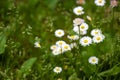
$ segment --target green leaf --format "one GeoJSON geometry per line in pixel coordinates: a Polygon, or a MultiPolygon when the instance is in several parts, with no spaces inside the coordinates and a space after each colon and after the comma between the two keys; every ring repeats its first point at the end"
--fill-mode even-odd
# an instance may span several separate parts
{"type": "Polygon", "coordinates": [[[107,76],[118,75],[116,74],[120,73],[120,64],[115,65],[113,68],[112,68],[108,70],[102,72],[97,75],[101,76],[107,76]]]}
{"type": "Polygon", "coordinates": [[[36,57],[32,58],[31,58],[24,62],[20,70],[22,73],[23,74],[27,74],[25,75],[29,74],[29,71],[37,59],[36,57]]]}
{"type": "Polygon", "coordinates": [[[69,78],[68,80],[79,80],[79,78],[78,78],[76,73],[73,73],[69,78]]]}
{"type": "Polygon", "coordinates": [[[6,36],[2,33],[0,33],[0,54],[4,53],[5,49],[6,41],[6,36]]]}

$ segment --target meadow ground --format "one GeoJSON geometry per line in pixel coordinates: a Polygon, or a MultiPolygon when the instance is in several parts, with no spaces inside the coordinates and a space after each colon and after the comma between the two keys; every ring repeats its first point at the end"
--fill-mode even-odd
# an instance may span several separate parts
{"type": "Polygon", "coordinates": [[[0,0],[0,80],[120,80],[120,23],[120,0],[0,0]]]}

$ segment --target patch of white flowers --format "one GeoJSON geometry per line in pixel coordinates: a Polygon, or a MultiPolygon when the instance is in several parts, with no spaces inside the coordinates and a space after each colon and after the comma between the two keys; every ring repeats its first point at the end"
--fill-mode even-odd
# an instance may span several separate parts
{"type": "MultiPolygon", "coordinates": [[[[90,26],[89,25],[86,21],[85,23],[85,20],[81,18],[75,18],[73,21],[73,29],[72,29],[74,33],[74,34],[67,35],[68,40],[71,40],[68,42],[70,42],[69,44],[63,40],[59,40],[55,42],[56,43],[49,48],[52,50],[52,54],[55,55],[59,55],[71,50],[74,48],[78,48],[78,44],[84,47],[89,46],[94,43],[95,44],[97,44],[101,42],[105,39],[105,36],[103,35],[101,30],[99,29],[93,29],[90,31],[88,31],[90,26]],[[86,34],[90,33],[90,35],[89,36],[86,34]]],[[[73,10],[73,13],[77,15],[78,16],[82,15],[86,12],[84,12],[84,8],[80,6],[77,6],[79,7],[75,7],[73,10]]],[[[89,63],[94,65],[97,64],[98,64],[99,59],[95,56],[90,56],[92,57],[89,57],[88,61],[89,63]]],[[[64,30],[60,29],[57,29],[55,32],[55,36],[59,38],[63,37],[65,34],[64,30]]],[[[95,0],[95,4],[98,6],[104,6],[106,2],[105,0],[95,0]]],[[[57,73],[57,74],[61,72],[62,72],[62,68],[60,67],[55,67],[53,70],[53,72],[57,73]]],[[[90,16],[86,16],[86,17],[88,21],[92,21],[92,18],[90,16]]],[[[39,43],[36,42],[35,45],[39,47],[40,47],[39,43]]]]}

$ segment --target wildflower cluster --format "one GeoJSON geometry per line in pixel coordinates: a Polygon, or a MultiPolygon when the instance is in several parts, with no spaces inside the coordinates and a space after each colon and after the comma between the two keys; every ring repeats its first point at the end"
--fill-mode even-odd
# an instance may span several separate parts
{"type": "MultiPolygon", "coordinates": [[[[77,41],[80,43],[78,44],[84,47],[88,46],[93,43],[98,43],[102,42],[105,38],[105,36],[103,35],[101,30],[99,29],[95,29],[91,30],[90,34],[92,35],[90,36],[86,35],[88,34],[88,30],[90,26],[86,23],[84,19],[77,17],[79,18],[75,18],[73,21],[73,31],[76,33],[72,35],[68,35],[67,37],[68,39],[73,41],[73,43],[69,44],[68,45],[65,41],[61,40],[57,41],[56,44],[53,45],[49,48],[52,50],[52,54],[54,55],[58,55],[67,51],[68,51],[77,46],[77,42],[76,44],[77,41]]],[[[86,12],[84,12],[84,8],[81,6],[77,6],[79,7],[75,7],[73,10],[73,13],[77,15],[78,16],[82,15],[86,12]]],[[[63,37],[65,34],[64,30],[60,29],[59,29],[55,31],[55,36],[59,38],[63,37]]],[[[98,64],[98,58],[95,56],[91,56],[88,60],[89,63],[95,65],[93,64],[98,64]]],[[[98,6],[103,6],[105,4],[105,0],[95,0],[95,4],[98,6]]],[[[53,71],[57,73],[60,73],[62,71],[61,67],[55,67],[53,71]]],[[[86,16],[86,17],[89,21],[93,21],[92,20],[90,16],[86,16]]]]}
{"type": "MultiPolygon", "coordinates": [[[[74,25],[73,30],[76,34],[77,32],[77,35],[81,36],[84,35],[84,36],[80,38],[79,43],[83,46],[88,46],[93,43],[99,43],[103,41],[105,37],[102,33],[100,29],[93,29],[91,32],[91,36],[93,36],[93,38],[90,37],[86,35],[87,33],[88,28],[89,30],[89,25],[85,22],[86,21],[81,18],[75,18],[73,21],[73,27],[74,25]]],[[[87,15],[87,19],[91,21],[91,18],[88,16],[87,15]]],[[[77,7],[73,9],[73,13],[75,11],[77,7]]],[[[79,7],[81,7],[83,9],[80,5],[79,7]]],[[[76,11],[75,15],[77,13],[76,11]]]]}

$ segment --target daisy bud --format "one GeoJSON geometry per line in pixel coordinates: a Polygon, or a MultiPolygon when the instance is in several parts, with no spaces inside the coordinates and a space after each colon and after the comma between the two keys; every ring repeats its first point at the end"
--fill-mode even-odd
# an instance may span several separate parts
{"type": "Polygon", "coordinates": [[[116,0],[111,0],[110,2],[110,6],[113,7],[119,6],[118,5],[118,1],[116,0]]]}

